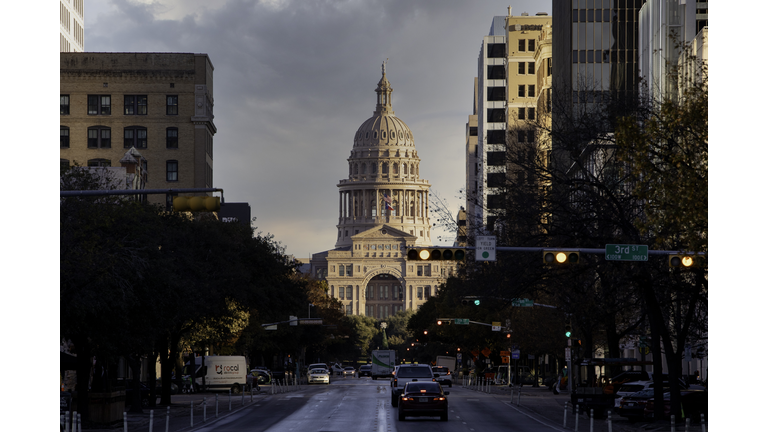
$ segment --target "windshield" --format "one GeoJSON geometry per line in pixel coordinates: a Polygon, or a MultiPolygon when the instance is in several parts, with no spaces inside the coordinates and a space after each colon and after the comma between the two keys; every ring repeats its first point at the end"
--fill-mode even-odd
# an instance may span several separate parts
{"type": "Polygon", "coordinates": [[[325,374],[328,372],[324,369],[314,369],[310,371],[312,372],[310,373],[315,374],[325,374]]]}
{"type": "Polygon", "coordinates": [[[429,368],[421,367],[399,367],[397,375],[400,378],[432,378],[433,376],[429,368]]]}

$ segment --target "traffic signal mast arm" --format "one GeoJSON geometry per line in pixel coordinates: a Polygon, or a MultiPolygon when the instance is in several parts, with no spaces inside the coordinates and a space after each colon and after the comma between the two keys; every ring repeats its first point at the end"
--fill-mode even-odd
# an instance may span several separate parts
{"type": "MultiPolygon", "coordinates": [[[[470,319],[469,323],[481,325],[485,326],[494,327],[494,325],[492,324],[480,322],[472,321],[470,319]]],[[[456,318],[438,318],[437,321],[452,321],[456,320],[456,318]]],[[[505,331],[510,331],[512,330],[505,327],[500,327],[505,331]]]]}
{"type": "MultiPolygon", "coordinates": [[[[606,248],[564,248],[542,247],[510,247],[498,246],[494,249],[498,251],[527,252],[539,252],[550,251],[573,252],[577,252],[587,254],[606,254],[606,248]]],[[[706,255],[706,252],[693,252],[662,250],[648,250],[648,254],[655,255],[683,254],[696,255],[706,255]]],[[[418,249],[459,249],[474,250],[478,248],[471,246],[455,247],[455,248],[435,246],[429,247],[421,247],[418,249]]]]}

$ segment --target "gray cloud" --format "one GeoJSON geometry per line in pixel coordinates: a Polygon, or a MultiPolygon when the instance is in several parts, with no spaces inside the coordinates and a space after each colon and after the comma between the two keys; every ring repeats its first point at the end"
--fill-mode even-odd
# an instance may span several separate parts
{"type": "MultiPolygon", "coordinates": [[[[464,184],[464,126],[472,107],[472,83],[477,71],[477,58],[482,37],[487,34],[493,15],[506,15],[506,4],[489,1],[439,0],[343,0],[229,1],[219,3],[171,0],[140,3],[132,0],[86,1],[86,50],[100,52],[185,52],[208,53],[214,65],[214,114],[218,132],[214,138],[214,186],[224,188],[227,201],[250,203],[260,231],[272,233],[297,258],[334,247],[338,214],[337,182],[348,175],[347,159],[357,127],[373,114],[381,61],[390,58],[386,71],[394,89],[393,104],[396,114],[411,127],[422,162],[420,173],[456,211],[462,203],[455,197],[464,184]]],[[[512,13],[550,11],[548,2],[519,2],[512,13]]]]}

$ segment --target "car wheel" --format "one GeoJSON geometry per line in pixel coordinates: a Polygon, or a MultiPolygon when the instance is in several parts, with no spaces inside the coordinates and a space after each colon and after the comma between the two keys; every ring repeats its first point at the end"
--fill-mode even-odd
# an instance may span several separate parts
{"type": "Polygon", "coordinates": [[[238,384],[234,384],[231,388],[232,394],[240,394],[241,388],[238,384]]]}

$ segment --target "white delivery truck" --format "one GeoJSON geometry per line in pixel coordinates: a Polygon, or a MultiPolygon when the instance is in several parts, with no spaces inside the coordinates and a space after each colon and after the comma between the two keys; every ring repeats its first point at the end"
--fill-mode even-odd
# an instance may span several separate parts
{"type": "Polygon", "coordinates": [[[456,357],[446,356],[436,356],[435,366],[440,366],[448,368],[451,374],[456,370],[456,357]]]}
{"type": "MultiPolygon", "coordinates": [[[[232,390],[232,394],[238,394],[243,390],[247,389],[247,376],[248,372],[244,356],[203,356],[195,357],[194,379],[195,387],[203,391],[212,390],[232,390]]],[[[187,362],[184,369],[184,375],[192,375],[192,369],[189,362],[187,362]]]]}
{"type": "Polygon", "coordinates": [[[371,360],[371,376],[373,380],[380,378],[391,378],[394,370],[396,359],[396,355],[394,350],[373,350],[371,360]]]}

